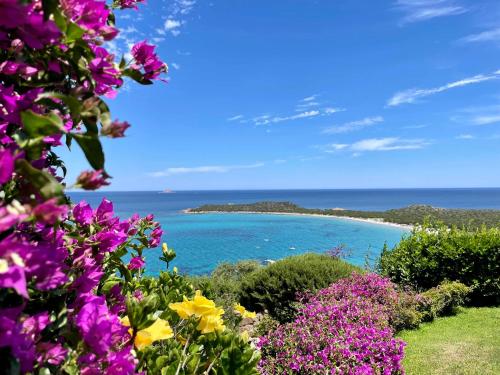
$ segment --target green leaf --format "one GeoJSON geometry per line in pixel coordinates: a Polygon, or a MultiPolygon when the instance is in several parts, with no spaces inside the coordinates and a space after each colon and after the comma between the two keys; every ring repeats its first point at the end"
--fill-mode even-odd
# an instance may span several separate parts
{"type": "Polygon", "coordinates": [[[88,161],[93,168],[97,170],[104,168],[104,163],[105,159],[101,143],[97,135],[88,133],[86,134],[72,134],[73,137],[77,142],[83,151],[88,161]]]}
{"type": "Polygon", "coordinates": [[[18,159],[16,162],[16,170],[22,175],[29,179],[33,186],[39,191],[43,198],[48,199],[54,197],[58,197],[62,196],[63,192],[63,187],[53,176],[46,172],[35,168],[27,161],[24,159],[18,159]]]}
{"type": "Polygon", "coordinates": [[[67,27],[66,34],[66,42],[70,43],[75,41],[81,39],[85,32],[86,31],[75,23],[71,22],[70,22],[67,27]]]}
{"type": "Polygon", "coordinates": [[[153,83],[150,79],[145,79],[143,75],[138,71],[134,69],[127,69],[123,71],[123,75],[128,77],[139,83],[143,85],[149,85],[153,83]]]}
{"type": "Polygon", "coordinates": [[[28,136],[35,138],[41,136],[45,136],[57,134],[65,131],[62,120],[59,116],[54,113],[50,113],[47,115],[41,115],[37,114],[30,110],[28,110],[21,113],[21,119],[24,126],[24,129],[28,136]]]}
{"type": "Polygon", "coordinates": [[[75,124],[79,122],[79,118],[82,108],[80,101],[75,97],[55,92],[47,92],[39,95],[39,99],[48,98],[53,98],[60,99],[70,110],[73,121],[75,124]]]}

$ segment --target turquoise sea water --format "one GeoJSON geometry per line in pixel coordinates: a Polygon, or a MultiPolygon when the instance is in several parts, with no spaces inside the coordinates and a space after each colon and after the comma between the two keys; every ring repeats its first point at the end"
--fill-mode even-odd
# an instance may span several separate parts
{"type": "MultiPolygon", "coordinates": [[[[322,252],[342,244],[352,251],[348,260],[356,264],[363,265],[367,256],[373,261],[379,254],[385,242],[392,247],[408,231],[397,227],[325,217],[248,214],[183,214],[181,210],[209,203],[248,203],[265,200],[282,201],[291,201],[305,207],[318,208],[340,207],[349,209],[382,210],[407,206],[411,204],[430,204],[441,207],[476,208],[500,208],[500,189],[382,189],[378,190],[329,190],[207,191],[177,192],[173,194],[160,194],[156,192],[123,192],[69,193],[74,201],[86,200],[95,208],[104,196],[113,201],[116,213],[124,219],[135,213],[142,215],[153,213],[165,231],[163,240],[176,250],[178,255],[173,264],[183,272],[194,274],[208,273],[220,263],[226,261],[233,262],[244,259],[273,260],[309,251],[322,252]]],[[[146,252],[147,271],[156,275],[165,264],[157,261],[161,249],[153,249],[146,252]]]]}

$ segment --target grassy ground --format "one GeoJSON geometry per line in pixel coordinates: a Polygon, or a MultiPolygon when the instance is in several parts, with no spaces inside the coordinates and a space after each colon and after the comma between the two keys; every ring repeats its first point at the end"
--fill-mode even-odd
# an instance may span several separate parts
{"type": "Polygon", "coordinates": [[[500,374],[500,307],[495,308],[472,308],[464,309],[456,316],[440,318],[431,323],[425,324],[418,330],[402,332],[399,336],[406,342],[404,366],[408,375],[445,374],[456,375],[485,374],[500,374]]]}

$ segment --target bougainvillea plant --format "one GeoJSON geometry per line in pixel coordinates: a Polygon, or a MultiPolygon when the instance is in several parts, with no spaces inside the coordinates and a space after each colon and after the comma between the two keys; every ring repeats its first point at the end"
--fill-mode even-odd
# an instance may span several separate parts
{"type": "Polygon", "coordinates": [[[404,342],[393,337],[393,330],[390,323],[400,296],[392,282],[375,274],[354,274],[350,277],[342,279],[312,296],[301,308],[295,321],[280,326],[260,339],[259,346],[262,351],[262,359],[259,364],[261,374],[357,374],[361,375],[394,374],[403,374],[402,362],[404,342]]]}
{"type": "MultiPolygon", "coordinates": [[[[203,373],[254,374],[258,356],[246,339],[224,326],[223,311],[197,292],[176,272],[162,272],[157,278],[144,276],[143,252],[161,244],[162,230],[152,215],[143,218],[136,216],[123,220],[114,215],[112,202],[105,200],[95,209],[84,202],[72,204],[64,193],[66,166],[56,153],[62,147],[81,147],[92,169],[82,172],[72,186],[93,191],[109,183],[100,137],[122,138],[129,124],[112,118],[106,101],[114,97],[127,78],[148,85],[161,78],[168,68],[155,53],[155,47],[144,41],[133,46],[130,52],[131,60],[119,59],[106,49],[106,42],[114,39],[119,32],[113,12],[124,9],[134,11],[142,1],[116,0],[110,3],[103,0],[0,0],[0,360],[2,373],[67,374],[176,374],[203,373]]],[[[164,246],[161,259],[168,265],[176,253],[164,246]]]]}

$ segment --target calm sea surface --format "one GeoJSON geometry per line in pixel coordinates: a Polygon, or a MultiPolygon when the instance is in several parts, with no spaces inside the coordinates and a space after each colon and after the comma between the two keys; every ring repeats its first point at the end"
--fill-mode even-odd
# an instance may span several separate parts
{"type": "MultiPolygon", "coordinates": [[[[373,260],[379,253],[385,242],[391,247],[408,231],[395,227],[331,218],[249,214],[213,214],[197,215],[183,214],[181,210],[211,203],[249,203],[266,200],[277,201],[290,201],[307,208],[330,208],[337,207],[364,210],[382,210],[403,207],[413,204],[428,204],[439,207],[452,208],[491,208],[500,209],[500,189],[378,189],[374,190],[280,190],[258,191],[185,191],[166,194],[155,192],[75,192],[69,193],[74,201],[86,200],[95,208],[104,196],[113,201],[116,213],[123,219],[135,213],[142,215],[153,213],[165,231],[163,240],[176,250],[178,255],[174,263],[181,271],[196,274],[208,273],[223,261],[235,262],[242,259],[273,260],[309,251],[322,252],[342,244],[350,249],[351,255],[348,260],[361,266],[367,257],[373,260]]],[[[157,261],[161,249],[151,249],[146,255],[148,273],[157,274],[163,265],[157,261]]]]}

